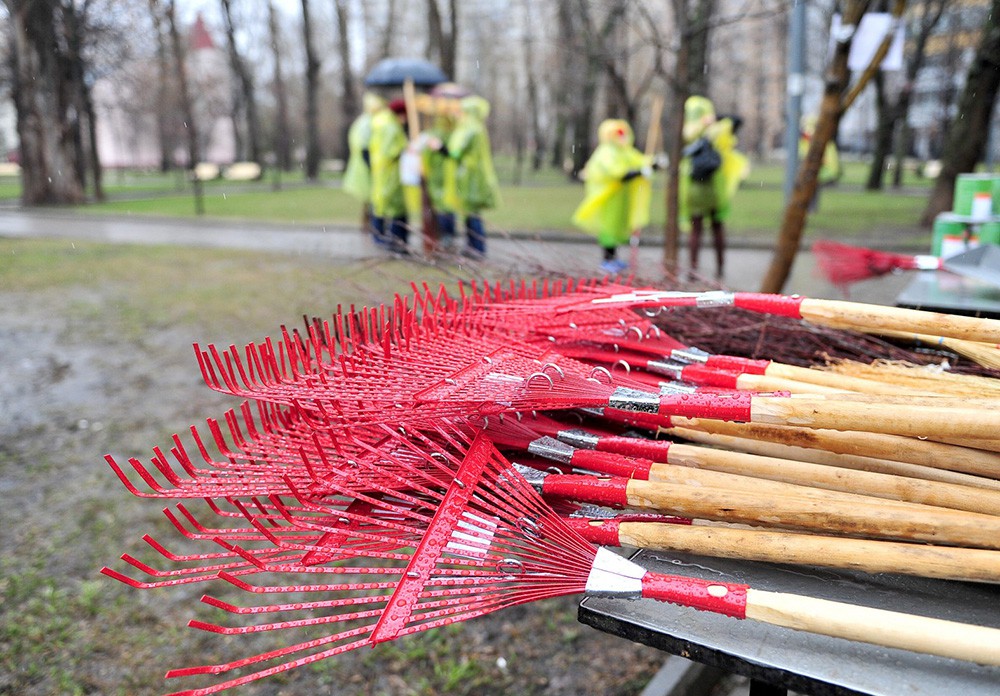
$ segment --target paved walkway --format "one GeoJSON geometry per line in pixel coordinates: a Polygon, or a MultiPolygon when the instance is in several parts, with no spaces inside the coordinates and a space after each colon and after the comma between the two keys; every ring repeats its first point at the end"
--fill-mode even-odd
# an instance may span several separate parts
{"type": "MultiPolygon", "coordinates": [[[[325,256],[345,262],[369,260],[386,254],[355,227],[306,225],[130,216],[101,216],[48,209],[40,210],[17,209],[0,211],[0,238],[63,238],[115,243],[198,246],[325,256]]],[[[564,234],[493,236],[489,240],[489,267],[525,275],[543,270],[581,276],[599,275],[600,250],[592,240],[564,234]]],[[[771,249],[739,247],[727,250],[726,286],[736,290],[757,290],[771,259],[771,249]]],[[[809,251],[802,251],[784,290],[814,297],[838,298],[842,295],[820,276],[809,251]]],[[[908,281],[906,274],[898,274],[859,283],[852,290],[851,299],[890,305],[908,281]]],[[[639,248],[638,262],[639,276],[647,278],[657,278],[663,249],[654,243],[639,248]]],[[[455,264],[472,277],[483,274],[482,266],[455,259],[455,264]]],[[[714,259],[710,248],[702,252],[703,271],[714,272],[714,259]]],[[[414,238],[410,245],[419,244],[419,238],[414,238]]],[[[621,249],[626,259],[630,250],[621,249]]]]}

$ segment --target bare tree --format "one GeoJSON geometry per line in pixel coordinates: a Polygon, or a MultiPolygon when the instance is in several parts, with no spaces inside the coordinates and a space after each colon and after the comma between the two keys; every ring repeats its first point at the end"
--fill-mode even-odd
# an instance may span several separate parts
{"type": "Polygon", "coordinates": [[[302,22],[302,27],[306,60],[306,110],[305,115],[307,136],[305,170],[306,178],[310,181],[317,181],[319,172],[320,156],[318,113],[319,83],[319,75],[321,64],[314,45],[310,14],[309,0],[301,0],[303,17],[302,22]]]}
{"type": "Polygon", "coordinates": [[[78,152],[70,112],[73,106],[65,96],[74,89],[65,69],[65,56],[56,28],[56,3],[27,0],[4,0],[11,17],[13,76],[12,92],[16,111],[22,170],[22,203],[27,206],[50,204],[76,204],[83,201],[84,189],[78,165],[78,152]]]}
{"type": "Polygon", "coordinates": [[[666,271],[672,273],[677,269],[680,234],[679,211],[679,168],[682,157],[683,141],[684,104],[687,98],[694,94],[708,94],[707,54],[709,34],[716,8],[716,0],[671,0],[676,34],[678,40],[674,71],[670,82],[673,94],[673,106],[667,121],[673,126],[666,139],[669,144],[668,184],[666,191],[667,217],[664,230],[663,266],[666,271]]]}
{"type": "MultiPolygon", "coordinates": [[[[221,0],[231,69],[239,88],[236,93],[238,99],[234,99],[234,105],[241,106],[247,120],[245,124],[248,148],[246,153],[247,159],[261,164],[260,128],[253,77],[238,49],[235,36],[235,26],[233,20],[231,8],[232,0],[221,0]]],[[[237,134],[241,129],[236,128],[237,134]]]]}
{"type": "MultiPolygon", "coordinates": [[[[158,0],[147,0],[156,40],[157,88],[157,104],[162,106],[168,103],[167,96],[169,92],[169,52],[167,34],[163,26],[163,18],[158,0]]],[[[171,169],[173,163],[171,156],[173,148],[167,123],[167,109],[163,108],[154,109],[156,119],[160,153],[160,171],[165,172],[171,169]]]]}
{"type": "Polygon", "coordinates": [[[283,58],[277,15],[272,1],[268,3],[268,21],[271,53],[274,64],[273,89],[277,106],[277,116],[275,126],[274,146],[278,171],[288,171],[291,167],[291,142],[289,132],[289,125],[288,101],[282,66],[283,58]]]}
{"type": "Polygon", "coordinates": [[[446,75],[454,79],[456,66],[456,54],[458,35],[457,0],[448,0],[448,29],[445,30],[440,7],[437,0],[426,0],[426,8],[428,31],[428,40],[426,56],[429,60],[436,61],[446,75]]]}
{"type": "Polygon", "coordinates": [[[534,39],[533,24],[531,10],[532,0],[523,0],[524,19],[523,48],[528,114],[531,121],[531,131],[534,148],[532,154],[532,167],[533,171],[541,170],[546,144],[545,136],[542,130],[540,116],[541,109],[537,79],[535,74],[533,45],[534,39]]]}
{"type": "MultiPolygon", "coordinates": [[[[938,24],[948,0],[922,0],[922,11],[916,22],[916,32],[913,38],[903,77],[903,83],[894,100],[886,94],[884,73],[880,69],[875,78],[877,111],[878,115],[874,150],[866,188],[870,190],[882,189],[886,161],[890,155],[894,142],[905,142],[904,133],[915,81],[925,62],[927,43],[931,33],[938,24]]],[[[896,160],[896,186],[900,182],[902,159],[900,155],[896,160]]]]}
{"type": "Polygon", "coordinates": [[[189,86],[186,65],[186,53],[181,41],[176,19],[176,13],[175,0],[167,0],[166,9],[166,16],[168,28],[174,59],[175,73],[180,95],[181,106],[184,118],[187,137],[187,166],[194,193],[195,209],[197,216],[205,213],[202,184],[194,172],[199,159],[199,138],[189,86]]]}
{"type": "MultiPolygon", "coordinates": [[[[761,292],[778,293],[784,286],[799,248],[810,205],[818,186],[818,176],[826,146],[834,136],[842,116],[872,78],[889,49],[894,33],[891,29],[882,40],[869,65],[851,86],[848,59],[854,33],[845,32],[837,38],[833,55],[828,67],[818,121],[806,155],[798,172],[791,197],[785,209],[774,256],[762,282],[761,292]]],[[[845,27],[857,27],[871,3],[865,0],[852,0],[844,4],[843,23],[845,27]]],[[[895,0],[892,14],[897,22],[905,10],[906,0],[895,0]]]]}
{"type": "Polygon", "coordinates": [[[360,110],[355,77],[351,61],[351,46],[349,20],[349,0],[334,0],[334,9],[337,20],[339,57],[341,65],[340,71],[342,90],[340,102],[342,118],[342,126],[340,136],[338,140],[339,156],[346,158],[347,154],[347,133],[353,120],[360,110]]]}
{"type": "Polygon", "coordinates": [[[968,72],[964,89],[959,100],[958,115],[951,125],[942,163],[942,169],[935,183],[921,221],[925,225],[930,225],[938,214],[952,207],[955,181],[960,173],[973,171],[976,165],[982,158],[987,144],[990,126],[1000,84],[1000,0],[992,0],[984,23],[982,37],[968,72]]]}

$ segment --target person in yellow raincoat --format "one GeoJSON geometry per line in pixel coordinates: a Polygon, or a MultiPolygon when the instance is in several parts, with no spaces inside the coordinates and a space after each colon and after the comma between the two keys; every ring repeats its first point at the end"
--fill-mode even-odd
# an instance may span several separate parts
{"type": "MultiPolygon", "coordinates": [[[[833,186],[839,181],[843,174],[843,170],[839,159],[839,151],[833,138],[825,146],[818,176],[819,186],[833,186]]],[[[798,144],[798,157],[800,161],[805,160],[818,119],[815,114],[801,116],[800,122],[800,136],[798,144]]],[[[818,186],[808,207],[812,212],[818,208],[820,190],[818,186]]]]}
{"type": "Polygon", "coordinates": [[[709,218],[714,241],[717,277],[723,277],[725,249],[725,223],[730,214],[732,199],[740,183],[748,175],[749,165],[747,158],[735,149],[737,141],[735,130],[737,124],[733,118],[717,118],[712,101],[702,96],[691,96],[686,100],[683,133],[685,145],[684,156],[680,166],[679,197],[681,223],[690,225],[689,253],[691,270],[696,271],[705,217],[709,218]]]}
{"type": "Polygon", "coordinates": [[[391,101],[385,108],[377,111],[372,118],[372,133],[369,146],[371,173],[371,196],[373,216],[372,220],[375,242],[401,253],[407,253],[409,231],[406,202],[400,175],[400,158],[409,143],[404,126],[406,117],[405,102],[401,99],[391,101]]]}
{"type": "Polygon", "coordinates": [[[348,131],[349,158],[344,174],[342,188],[346,192],[366,205],[370,204],[371,192],[371,177],[369,148],[372,132],[372,116],[386,106],[385,99],[371,92],[366,92],[363,96],[363,111],[352,123],[348,131]]]}
{"type": "Polygon", "coordinates": [[[581,172],[585,183],[585,198],[572,217],[573,223],[590,234],[595,235],[604,255],[600,270],[608,273],[619,273],[628,268],[628,264],[617,258],[617,247],[629,242],[632,232],[647,225],[650,215],[652,160],[635,148],[633,131],[625,120],[609,119],[601,123],[598,129],[598,145],[581,172]]]}
{"type": "Polygon", "coordinates": [[[462,254],[474,258],[483,258],[486,254],[486,234],[481,214],[483,210],[495,208],[500,204],[500,190],[492,159],[490,141],[485,122],[490,110],[489,104],[484,98],[473,95],[462,98],[460,102],[461,113],[445,146],[449,158],[446,163],[444,200],[446,208],[464,216],[466,236],[466,246],[462,254]]]}
{"type": "Polygon", "coordinates": [[[421,134],[423,144],[422,157],[423,170],[429,197],[434,210],[440,246],[447,251],[451,251],[455,248],[456,226],[455,211],[446,199],[446,186],[449,164],[446,143],[454,131],[459,110],[459,95],[468,96],[460,87],[453,83],[444,83],[431,91],[433,117],[429,125],[421,134]]]}

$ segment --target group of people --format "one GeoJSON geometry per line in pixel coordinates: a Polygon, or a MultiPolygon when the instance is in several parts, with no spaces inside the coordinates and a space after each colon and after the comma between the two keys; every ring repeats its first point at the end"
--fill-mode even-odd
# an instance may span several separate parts
{"type": "MultiPolygon", "coordinates": [[[[574,213],[573,222],[580,228],[596,236],[602,251],[601,270],[615,275],[626,270],[629,264],[617,256],[618,247],[636,240],[637,233],[649,223],[651,198],[651,175],[657,163],[652,154],[644,154],[635,148],[633,131],[627,122],[615,118],[602,122],[598,130],[598,145],[581,173],[585,183],[585,199],[574,213]]],[[[700,95],[686,99],[683,132],[685,146],[680,168],[679,193],[679,217],[682,225],[690,226],[689,255],[691,269],[697,272],[705,220],[709,221],[715,248],[717,277],[723,276],[725,249],[725,223],[729,216],[733,195],[748,171],[748,160],[735,149],[738,118],[717,117],[711,101],[700,95]]]]}
{"type": "MultiPolygon", "coordinates": [[[[388,101],[372,92],[364,95],[364,111],[351,126],[348,136],[350,155],[342,187],[370,208],[370,226],[375,243],[398,253],[409,253],[410,214],[430,208],[438,248],[459,252],[459,221],[464,223],[463,255],[480,259],[486,256],[486,233],[481,212],[499,205],[500,195],[485,122],[490,110],[488,102],[449,83],[436,88],[422,104],[428,122],[423,129],[408,128],[407,118],[417,118],[415,106],[400,99],[388,101]]],[[[611,274],[623,273],[630,265],[618,257],[619,247],[638,240],[637,233],[649,223],[653,172],[658,164],[653,155],[636,150],[632,128],[625,120],[607,119],[599,125],[597,146],[581,173],[585,186],[585,198],[572,217],[574,224],[596,237],[602,251],[601,270],[611,274]]],[[[683,135],[685,144],[679,183],[681,225],[689,226],[689,267],[697,272],[706,219],[714,242],[717,277],[723,277],[725,255],[725,223],[730,214],[732,197],[748,169],[747,159],[735,149],[739,118],[717,116],[710,99],[694,95],[685,101],[683,135]]]]}
{"type": "Polygon", "coordinates": [[[480,259],[486,256],[486,232],[481,212],[498,206],[500,198],[498,180],[493,166],[489,136],[485,124],[490,104],[480,96],[464,94],[455,84],[438,86],[421,104],[429,122],[426,128],[410,127],[407,118],[419,118],[415,102],[408,105],[404,99],[387,100],[373,93],[365,93],[362,113],[353,123],[348,134],[350,156],[344,177],[343,189],[370,207],[370,227],[375,243],[398,253],[409,253],[410,214],[422,211],[432,216],[436,246],[447,251],[460,251],[465,256],[480,259]],[[465,244],[459,249],[459,221],[464,222],[465,244]]]}

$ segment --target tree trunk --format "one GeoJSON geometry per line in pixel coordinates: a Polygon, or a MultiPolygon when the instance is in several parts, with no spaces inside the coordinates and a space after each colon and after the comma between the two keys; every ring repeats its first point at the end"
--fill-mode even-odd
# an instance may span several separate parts
{"type": "MultiPolygon", "coordinates": [[[[149,8],[157,43],[156,53],[157,73],[157,103],[161,105],[167,105],[169,71],[168,62],[168,50],[167,41],[164,35],[163,23],[158,4],[158,0],[147,0],[149,8]]],[[[160,171],[165,173],[173,167],[173,161],[171,155],[173,147],[167,126],[167,110],[162,108],[156,110],[157,133],[160,152],[160,171]]]]}
{"type": "Polygon", "coordinates": [[[672,0],[672,7],[677,35],[679,39],[672,85],[673,89],[673,107],[669,121],[673,127],[672,133],[668,134],[669,158],[667,187],[665,192],[667,214],[664,230],[663,269],[669,275],[675,274],[678,267],[680,239],[679,204],[679,172],[684,144],[683,137],[684,106],[687,98],[695,94],[707,95],[708,86],[707,57],[709,29],[715,10],[715,0],[672,0]]]}
{"type": "Polygon", "coordinates": [[[277,17],[273,2],[269,2],[268,10],[269,14],[268,19],[271,51],[274,64],[274,94],[277,106],[277,117],[275,126],[274,147],[277,166],[279,171],[288,171],[292,165],[290,131],[287,96],[282,67],[283,59],[277,17]]]}
{"type": "Polygon", "coordinates": [[[534,66],[535,60],[533,48],[533,28],[531,10],[531,0],[526,0],[523,5],[525,26],[523,42],[523,50],[525,62],[526,86],[528,102],[527,106],[531,123],[531,129],[533,145],[532,154],[532,170],[537,172],[541,169],[546,146],[544,133],[541,126],[540,113],[540,106],[537,81],[534,66]]]}
{"type": "Polygon", "coordinates": [[[84,200],[83,182],[79,179],[77,157],[67,111],[72,107],[66,101],[66,82],[61,67],[61,52],[56,33],[55,4],[26,0],[4,0],[10,12],[13,68],[12,92],[17,116],[17,128],[20,144],[22,187],[22,203],[26,206],[53,204],[78,204],[84,200]]]}
{"type": "Polygon", "coordinates": [[[449,32],[442,46],[441,68],[450,79],[457,81],[457,58],[459,29],[458,6],[457,0],[449,0],[449,32]]]}
{"type": "Polygon", "coordinates": [[[959,101],[958,115],[950,127],[942,164],[942,169],[936,181],[921,220],[922,225],[931,226],[936,215],[952,208],[955,181],[960,173],[971,172],[982,158],[988,139],[990,125],[1000,83],[1000,0],[993,0],[984,25],[982,37],[975,56],[969,68],[965,86],[959,101]]]}
{"type": "MultiPolygon", "coordinates": [[[[837,42],[828,70],[817,124],[806,156],[799,169],[790,199],[785,209],[774,256],[762,282],[761,293],[779,293],[784,286],[798,252],[810,205],[818,185],[818,176],[826,146],[835,136],[842,115],[873,76],[888,51],[892,38],[891,32],[882,41],[867,68],[848,91],[850,76],[847,63],[853,36],[848,36],[837,42]]],[[[862,0],[847,2],[843,15],[844,26],[857,26],[870,3],[862,0]]],[[[905,0],[896,0],[892,15],[898,19],[905,8],[905,0]]]]}
{"type": "Polygon", "coordinates": [[[240,100],[245,111],[247,142],[247,159],[259,164],[262,162],[260,142],[260,127],[253,78],[238,50],[235,37],[235,29],[231,12],[231,0],[221,0],[231,69],[239,87],[240,100]]]}
{"type": "Polygon", "coordinates": [[[306,61],[306,123],[307,135],[305,171],[307,180],[314,181],[318,179],[320,159],[318,113],[318,102],[320,61],[316,53],[312,38],[312,32],[309,7],[309,0],[301,0],[303,15],[303,33],[306,61]]]}
{"type": "Polygon", "coordinates": [[[876,74],[874,80],[876,91],[877,123],[873,153],[866,185],[866,190],[882,190],[886,161],[891,153],[894,132],[898,121],[898,113],[895,104],[890,104],[886,93],[884,73],[880,69],[876,74]]]}
{"type": "Polygon", "coordinates": [[[397,37],[395,28],[397,11],[397,0],[388,0],[386,12],[386,22],[383,30],[380,48],[377,60],[385,59],[391,56],[393,39],[397,37]]]}
{"type": "Polygon", "coordinates": [[[194,117],[194,113],[187,76],[186,63],[186,55],[180,37],[176,20],[175,4],[176,0],[170,0],[167,4],[167,16],[169,33],[174,54],[176,77],[179,89],[183,114],[186,128],[188,152],[188,173],[193,186],[195,207],[196,214],[200,216],[205,213],[202,186],[201,180],[195,175],[195,168],[200,158],[198,148],[198,128],[194,117]]]}
{"type": "Polygon", "coordinates": [[[340,102],[342,126],[338,143],[339,151],[336,155],[346,160],[348,153],[347,134],[353,120],[360,111],[355,77],[351,63],[351,48],[349,20],[349,5],[348,0],[334,0],[334,6],[337,19],[339,57],[341,64],[341,77],[342,93],[340,102]]]}

